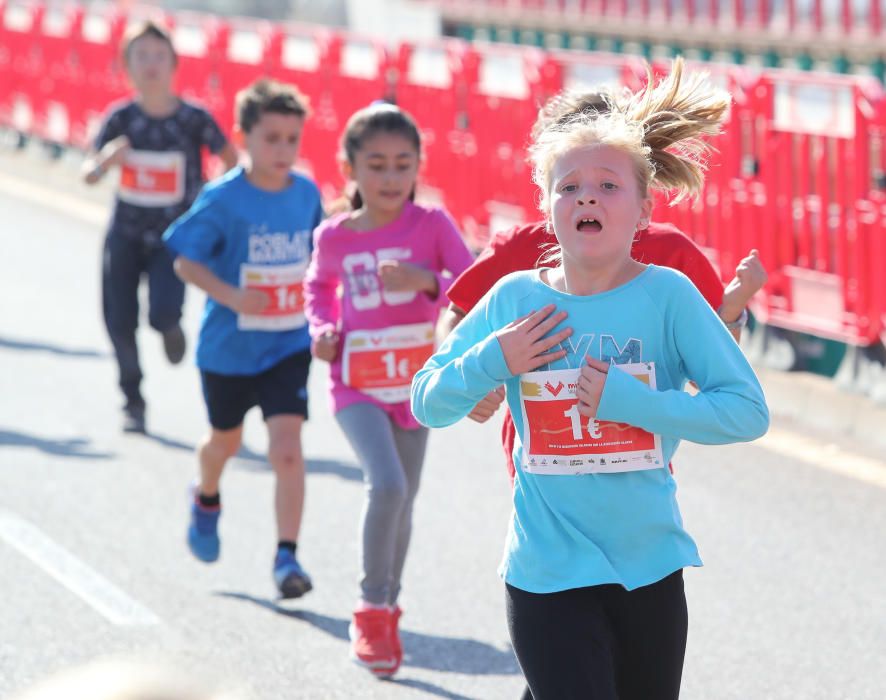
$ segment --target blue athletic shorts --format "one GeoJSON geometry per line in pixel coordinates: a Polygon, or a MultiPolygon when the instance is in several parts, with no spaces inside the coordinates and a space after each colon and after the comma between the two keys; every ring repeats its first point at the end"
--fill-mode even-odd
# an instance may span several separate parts
{"type": "Polygon", "coordinates": [[[287,357],[269,369],[256,375],[225,375],[201,370],[201,380],[203,393],[211,426],[218,430],[230,430],[241,426],[246,414],[253,406],[260,406],[265,420],[276,415],[299,415],[308,418],[307,378],[311,359],[310,351],[306,350],[287,357]]]}

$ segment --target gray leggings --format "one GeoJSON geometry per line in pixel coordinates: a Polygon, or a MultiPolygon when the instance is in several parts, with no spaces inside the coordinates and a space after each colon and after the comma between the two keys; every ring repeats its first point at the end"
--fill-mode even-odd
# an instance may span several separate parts
{"type": "Polygon", "coordinates": [[[407,430],[396,425],[384,410],[370,403],[357,403],[348,406],[336,413],[336,418],[357,456],[364,472],[366,496],[360,522],[361,562],[362,569],[359,582],[363,600],[372,604],[395,604],[400,591],[400,582],[411,533],[413,503],[418,490],[428,434],[427,428],[407,430]]]}

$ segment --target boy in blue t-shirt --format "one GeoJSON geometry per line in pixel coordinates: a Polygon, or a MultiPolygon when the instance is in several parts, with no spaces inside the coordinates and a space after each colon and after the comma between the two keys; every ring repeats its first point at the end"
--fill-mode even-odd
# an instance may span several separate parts
{"type": "Polygon", "coordinates": [[[219,483],[226,462],[240,450],[244,415],[256,404],[261,408],[269,434],[269,460],[276,474],[276,516],[279,540],[273,569],[275,581],[283,598],[299,597],[311,589],[312,583],[295,557],[304,499],[304,465],[300,434],[307,415],[307,379],[310,360],[310,340],[303,311],[302,278],[311,257],[312,232],[323,216],[318,189],[308,178],[292,172],[307,111],[304,99],[293,87],[262,79],[237,94],[237,125],[234,130],[249,155],[249,163],[208,184],[189,211],[168,228],[163,240],[175,257],[175,269],[180,278],[204,290],[208,296],[195,353],[211,428],[198,450],[200,475],[191,509],[187,540],[193,555],[206,563],[218,559],[220,546],[217,528],[220,511],[219,483]]]}
{"type": "Polygon", "coordinates": [[[139,312],[138,288],[141,277],[147,274],[149,285],[149,324],[162,334],[166,356],[173,365],[181,361],[185,351],[185,338],[179,323],[184,297],[184,286],[173,272],[172,259],[159,240],[167,226],[190,207],[204,183],[201,151],[205,147],[219,155],[228,169],[237,163],[237,152],[226,140],[213,118],[203,109],[181,99],[171,90],[177,59],[169,34],[159,25],[147,21],[128,30],[123,42],[123,56],[135,96],[110,108],[95,142],[95,151],[84,162],[83,177],[87,185],[97,183],[112,166],[120,167],[120,179],[103,253],[102,297],[105,323],[115,351],[119,370],[119,383],[125,397],[123,430],[129,432],[145,433],[145,403],[140,388],[142,378],[136,336],[139,312]]]}

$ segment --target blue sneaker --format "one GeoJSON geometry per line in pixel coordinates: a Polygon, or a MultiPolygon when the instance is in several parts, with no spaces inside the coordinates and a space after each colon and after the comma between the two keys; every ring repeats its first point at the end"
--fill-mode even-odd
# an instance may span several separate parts
{"type": "Polygon", "coordinates": [[[187,539],[190,550],[197,559],[209,563],[214,562],[219,558],[220,550],[220,540],[217,533],[218,522],[220,515],[220,508],[214,508],[208,509],[201,506],[197,501],[193,499],[191,507],[191,518],[187,534],[187,539]]]}
{"type": "Polygon", "coordinates": [[[273,572],[274,579],[282,598],[297,598],[312,590],[312,582],[295,557],[289,550],[281,548],[277,552],[274,563],[273,572]]]}

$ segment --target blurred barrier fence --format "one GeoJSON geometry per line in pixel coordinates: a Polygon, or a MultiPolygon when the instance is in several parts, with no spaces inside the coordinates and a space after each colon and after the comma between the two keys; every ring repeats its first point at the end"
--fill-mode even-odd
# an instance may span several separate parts
{"type": "Polygon", "coordinates": [[[771,70],[761,74],[743,76],[730,70],[730,88],[735,100],[730,126],[720,140],[702,198],[697,203],[657,208],[657,217],[671,220],[708,250],[727,276],[749,248],[757,247],[770,272],[769,282],[757,301],[757,317],[766,324],[863,346],[875,343],[883,336],[886,317],[886,192],[884,180],[884,93],[877,82],[840,76],[771,70]]]}
{"type": "MultiPolygon", "coordinates": [[[[176,87],[184,96],[204,103],[228,132],[233,124],[234,94],[253,80],[265,75],[296,84],[310,99],[312,114],[304,134],[299,164],[315,178],[328,200],[342,191],[337,159],[340,135],[350,114],[375,100],[392,99],[415,116],[422,130],[426,155],[419,196],[447,207],[474,246],[483,245],[491,230],[540,217],[524,151],[539,105],[565,87],[580,90],[607,83],[636,89],[647,80],[642,62],[633,56],[464,42],[452,39],[400,45],[393,52],[377,39],[305,25],[217,17],[183,12],[168,16],[158,13],[170,27],[180,58],[176,87]]],[[[830,338],[862,348],[881,344],[886,332],[886,97],[878,82],[865,78],[706,64],[713,80],[731,92],[734,102],[727,131],[717,139],[705,189],[695,202],[656,206],[656,219],[673,222],[702,246],[727,280],[746,251],[758,247],[771,279],[756,301],[756,317],[774,327],[830,338]]],[[[0,126],[62,145],[87,147],[108,104],[128,94],[118,45],[124,30],[135,20],[159,12],[136,8],[124,16],[111,5],[0,0],[0,126]]],[[[646,3],[607,3],[632,8],[646,3]]],[[[667,64],[655,64],[656,73],[667,71],[667,64]]]]}
{"type": "Polygon", "coordinates": [[[753,56],[769,67],[794,65],[805,70],[824,60],[838,72],[865,71],[886,80],[886,28],[882,22],[886,6],[879,0],[422,0],[438,8],[446,31],[469,40],[485,38],[514,43],[589,49],[607,48],[619,53],[626,44],[650,58],[659,50],[674,51],[708,60],[714,55],[728,55],[731,62],[741,63],[753,56]]]}
{"type": "Polygon", "coordinates": [[[770,30],[784,33],[800,31],[815,36],[826,37],[836,34],[842,35],[881,36],[884,7],[879,0],[555,0],[423,0],[441,8],[445,15],[478,21],[517,21],[557,27],[557,22],[568,22],[572,24],[632,22],[647,26],[652,22],[664,28],[681,26],[684,31],[697,27],[707,30],[770,30]]]}

